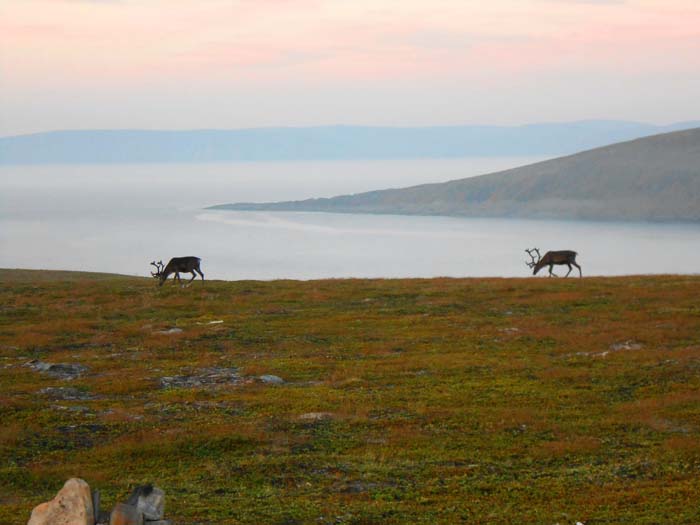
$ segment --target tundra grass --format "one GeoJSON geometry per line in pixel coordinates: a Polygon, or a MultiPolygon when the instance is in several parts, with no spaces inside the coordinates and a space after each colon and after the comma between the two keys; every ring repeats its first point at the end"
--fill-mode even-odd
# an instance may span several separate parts
{"type": "Polygon", "coordinates": [[[166,515],[177,524],[396,524],[401,523],[700,524],[700,276],[648,276],[572,279],[459,279],[196,282],[186,289],[145,279],[3,271],[0,296],[0,524],[25,524],[34,505],[52,498],[68,477],[79,476],[101,491],[104,508],[124,500],[135,485],[152,482],[166,490],[166,515]],[[199,368],[236,367],[242,379],[238,384],[206,385],[195,388],[162,388],[160,377],[197,374],[199,368]],[[25,365],[35,359],[53,363],[80,363],[89,370],[72,382],[50,377],[25,365]],[[53,399],[40,391],[48,387],[73,387],[90,398],[81,400],[53,399]],[[274,386],[255,379],[264,374],[279,375],[286,383],[274,386]]]}

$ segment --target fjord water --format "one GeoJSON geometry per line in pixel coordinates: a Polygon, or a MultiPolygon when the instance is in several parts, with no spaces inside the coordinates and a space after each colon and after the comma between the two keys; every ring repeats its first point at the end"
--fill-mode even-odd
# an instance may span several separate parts
{"type": "Polygon", "coordinates": [[[227,202],[300,199],[443,181],[491,172],[540,160],[532,158],[481,158],[477,159],[203,164],[8,166],[0,168],[0,268],[63,269],[149,275],[149,261],[183,255],[197,255],[203,259],[202,267],[208,278],[249,279],[352,277],[509,276],[528,276],[523,249],[534,246],[546,249],[575,249],[586,275],[614,275],[648,273],[696,273],[700,267],[700,225],[555,221],[410,216],[212,211],[204,207],[227,202]]]}

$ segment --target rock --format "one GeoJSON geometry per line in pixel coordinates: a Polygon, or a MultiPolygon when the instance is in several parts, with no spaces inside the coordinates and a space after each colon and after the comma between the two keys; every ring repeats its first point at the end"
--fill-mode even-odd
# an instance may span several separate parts
{"type": "Polygon", "coordinates": [[[337,489],[339,492],[347,494],[358,494],[367,492],[380,486],[375,483],[365,483],[361,481],[349,481],[342,486],[337,489]]]}
{"type": "Polygon", "coordinates": [[[27,525],[94,525],[94,517],[91,492],[89,486],[84,480],[77,478],[70,478],[64,485],[53,500],[41,504],[34,508],[27,525]]]}
{"type": "Polygon", "coordinates": [[[333,414],[329,412],[312,412],[310,413],[306,413],[299,416],[299,419],[307,421],[313,421],[313,422],[325,420],[333,418],[333,414]]]}
{"type": "Polygon", "coordinates": [[[267,384],[274,384],[278,385],[280,384],[284,384],[285,382],[283,379],[278,376],[274,375],[262,375],[258,377],[260,381],[267,384]]]}
{"type": "Polygon", "coordinates": [[[78,377],[87,371],[89,367],[75,363],[62,363],[54,364],[36,360],[32,360],[25,364],[34,370],[44,373],[52,377],[65,380],[72,380],[78,377]]]}
{"type": "Polygon", "coordinates": [[[99,522],[100,510],[100,490],[92,490],[92,512],[95,517],[95,522],[99,522]]]}
{"type": "Polygon", "coordinates": [[[92,492],[92,497],[93,511],[95,518],[95,524],[104,523],[108,523],[109,519],[109,514],[107,514],[105,520],[105,513],[101,510],[100,499],[101,501],[99,489],[92,492]]]}
{"type": "Polygon", "coordinates": [[[110,518],[109,525],[143,525],[143,514],[135,506],[122,503],[118,503],[112,511],[110,518]]]}
{"type": "Polygon", "coordinates": [[[163,330],[155,332],[155,333],[165,335],[170,335],[182,333],[184,331],[181,329],[176,327],[165,330],[163,330]]]}
{"type": "Polygon", "coordinates": [[[162,520],[150,520],[145,522],[145,525],[172,525],[172,521],[164,519],[162,520]]]}
{"type": "Polygon", "coordinates": [[[147,521],[151,521],[162,520],[164,513],[164,502],[165,494],[163,490],[150,484],[137,487],[132,493],[126,503],[137,507],[147,521]]]}
{"type": "Polygon", "coordinates": [[[610,350],[615,352],[619,351],[628,350],[637,350],[642,348],[642,344],[639,343],[632,340],[628,340],[610,345],[610,350]]]}
{"type": "Polygon", "coordinates": [[[87,400],[94,399],[92,395],[88,393],[72,387],[48,387],[40,390],[39,392],[53,400],[87,400]]]}
{"type": "Polygon", "coordinates": [[[237,368],[230,368],[210,367],[196,370],[194,374],[190,375],[160,377],[161,388],[178,387],[190,388],[216,384],[236,384],[240,382],[241,378],[237,368]]]}

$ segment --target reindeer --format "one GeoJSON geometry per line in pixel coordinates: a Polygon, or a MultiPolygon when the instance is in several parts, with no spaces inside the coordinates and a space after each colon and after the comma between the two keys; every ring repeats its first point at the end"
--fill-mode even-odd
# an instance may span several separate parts
{"type": "Polygon", "coordinates": [[[525,250],[532,260],[525,263],[528,267],[533,268],[533,275],[536,275],[543,267],[548,266],[549,276],[557,277],[552,270],[554,265],[567,265],[569,270],[564,277],[568,277],[572,270],[572,265],[578,268],[580,276],[582,278],[582,271],[580,266],[576,262],[577,252],[568,250],[558,251],[549,251],[542,257],[538,248],[534,248],[525,250]],[[536,260],[533,252],[538,255],[536,260]]]}
{"type": "Polygon", "coordinates": [[[201,259],[197,257],[189,256],[185,257],[178,257],[172,258],[163,268],[162,261],[158,263],[152,262],[150,263],[157,268],[157,273],[150,272],[153,277],[159,279],[159,285],[161,287],[170,274],[174,274],[174,279],[181,283],[179,272],[187,272],[192,274],[192,277],[188,283],[191,283],[196,277],[198,273],[204,282],[204,275],[200,268],[201,259]]]}

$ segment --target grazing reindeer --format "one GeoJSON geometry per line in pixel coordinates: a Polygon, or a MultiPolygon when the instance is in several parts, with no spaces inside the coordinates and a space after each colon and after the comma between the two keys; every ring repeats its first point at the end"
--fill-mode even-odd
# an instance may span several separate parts
{"type": "Polygon", "coordinates": [[[196,277],[198,273],[204,281],[204,275],[200,268],[201,259],[197,257],[190,256],[186,257],[178,257],[172,258],[169,262],[159,273],[153,276],[160,279],[159,286],[163,284],[169,275],[174,274],[175,276],[173,280],[177,279],[177,281],[181,283],[179,272],[187,272],[192,274],[192,277],[189,282],[190,284],[196,277]]]}
{"type": "Polygon", "coordinates": [[[582,271],[580,266],[576,262],[577,252],[568,250],[558,251],[549,251],[542,257],[538,248],[524,250],[530,255],[532,262],[526,262],[526,265],[533,269],[533,275],[536,275],[543,267],[548,266],[549,276],[557,276],[552,270],[554,265],[567,265],[569,270],[564,277],[568,277],[572,270],[572,265],[578,268],[580,276],[582,278],[582,271]],[[538,255],[536,260],[533,252],[538,255]]]}

